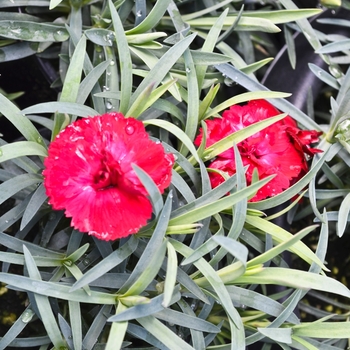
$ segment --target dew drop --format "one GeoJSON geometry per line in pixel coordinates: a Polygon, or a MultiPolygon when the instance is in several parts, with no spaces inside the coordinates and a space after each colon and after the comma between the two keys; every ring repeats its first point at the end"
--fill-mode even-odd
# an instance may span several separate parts
{"type": "Polygon", "coordinates": [[[115,65],[115,61],[112,60],[110,63],[111,66],[114,66],[115,65]]]}
{"type": "Polygon", "coordinates": [[[182,338],[180,339],[184,338],[184,336],[183,332],[179,331],[177,334],[179,338],[182,338]]]}
{"type": "Polygon", "coordinates": [[[191,70],[188,66],[186,69],[186,73],[190,73],[191,71],[191,70]]]}
{"type": "Polygon", "coordinates": [[[90,259],[86,259],[88,258],[85,259],[82,261],[85,266],[88,266],[90,263],[90,259]]]}
{"type": "Polygon", "coordinates": [[[115,36],[114,33],[109,33],[107,36],[107,37],[110,42],[114,40],[115,40],[115,36]]]}
{"type": "Polygon", "coordinates": [[[55,41],[63,41],[67,40],[69,36],[67,32],[61,30],[57,30],[53,35],[55,41]]]}
{"type": "Polygon", "coordinates": [[[125,132],[129,135],[131,135],[135,132],[135,128],[131,125],[127,125],[125,128],[125,132]]]}
{"type": "Polygon", "coordinates": [[[103,91],[108,91],[111,89],[107,86],[103,86],[103,91]]]}
{"type": "Polygon", "coordinates": [[[21,321],[24,323],[26,323],[30,322],[34,315],[34,313],[31,309],[27,309],[22,315],[21,317],[21,321]]]}
{"type": "Polygon", "coordinates": [[[43,140],[42,137],[39,136],[37,139],[37,142],[41,144],[42,142],[43,144],[43,140]]]}
{"type": "Polygon", "coordinates": [[[226,77],[224,80],[224,84],[229,87],[230,87],[234,84],[233,80],[230,79],[226,77]]]}
{"type": "Polygon", "coordinates": [[[142,15],[142,10],[141,12],[140,10],[136,12],[136,16],[139,17],[143,16],[142,15]]]}
{"type": "Polygon", "coordinates": [[[107,101],[106,104],[106,108],[109,110],[111,110],[113,107],[112,103],[109,101],[107,101]]]}

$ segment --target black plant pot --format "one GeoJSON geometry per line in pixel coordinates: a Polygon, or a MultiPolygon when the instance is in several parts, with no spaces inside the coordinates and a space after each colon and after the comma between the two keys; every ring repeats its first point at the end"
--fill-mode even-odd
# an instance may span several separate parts
{"type": "MultiPolygon", "coordinates": [[[[12,93],[22,91],[25,93],[14,101],[21,109],[22,109],[35,104],[43,102],[53,101],[57,99],[58,90],[50,87],[51,84],[57,79],[58,75],[56,70],[50,61],[35,56],[31,56],[17,60],[0,63],[0,88],[4,90],[7,93],[12,93]]],[[[9,142],[17,138],[22,136],[12,124],[5,118],[1,116],[0,123],[0,132],[5,140],[9,142]]]]}

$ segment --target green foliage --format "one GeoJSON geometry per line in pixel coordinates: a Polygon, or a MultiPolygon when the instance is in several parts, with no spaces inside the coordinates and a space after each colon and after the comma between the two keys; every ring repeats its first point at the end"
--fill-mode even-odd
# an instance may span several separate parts
{"type": "MultiPolygon", "coordinates": [[[[350,334],[348,318],[350,290],[329,274],[326,258],[329,240],[348,237],[350,144],[349,113],[350,78],[349,39],[329,36],[314,30],[307,19],[323,11],[319,9],[297,9],[293,1],[251,1],[248,9],[231,0],[148,1],[144,0],[104,1],[45,1],[29,0],[12,2],[0,0],[0,8],[25,6],[28,13],[1,12],[0,29],[0,63],[37,54],[55,60],[60,72],[56,85],[62,87],[56,101],[46,101],[21,109],[11,101],[12,97],[0,93],[0,112],[24,137],[11,143],[0,141],[0,204],[10,204],[0,213],[1,281],[10,289],[26,294],[27,306],[0,340],[0,348],[38,346],[42,349],[117,349],[121,348],[168,349],[244,349],[254,344],[265,350],[275,343],[284,349],[344,349],[350,334]],[[48,142],[76,118],[97,115],[116,110],[142,121],[153,138],[161,141],[166,151],[173,153],[176,159],[170,188],[163,196],[146,173],[135,165],[134,170],[147,190],[153,207],[153,219],[136,234],[113,242],[100,241],[73,229],[63,213],[53,211],[47,201],[42,175],[48,142]],[[274,176],[246,185],[244,166],[236,144],[280,119],[287,114],[296,119],[302,128],[323,131],[318,147],[324,152],[313,158],[308,173],[281,194],[259,202],[248,202],[250,198],[274,176]],[[310,70],[325,83],[332,95],[327,113],[315,111],[316,121],[286,100],[291,94],[269,90],[258,81],[275,53],[270,34],[284,30],[291,65],[297,65],[293,33],[297,27],[328,66],[328,71],[310,62],[310,70]],[[197,149],[193,143],[203,120],[217,116],[232,105],[256,99],[267,99],[282,111],[280,115],[257,123],[230,135],[205,150],[204,143],[197,149]],[[215,189],[210,188],[209,175],[205,162],[231,147],[235,151],[237,173],[215,189]],[[308,296],[339,308],[338,316],[304,302],[308,296]],[[273,221],[281,217],[288,218],[290,226],[285,227],[273,221]],[[318,243],[311,246],[304,240],[313,235],[318,237],[318,243]],[[40,332],[32,332],[40,324],[40,332]],[[239,85],[247,90],[234,89],[239,85]]],[[[350,27],[349,21],[339,22],[331,18],[332,24],[350,27]]]]}

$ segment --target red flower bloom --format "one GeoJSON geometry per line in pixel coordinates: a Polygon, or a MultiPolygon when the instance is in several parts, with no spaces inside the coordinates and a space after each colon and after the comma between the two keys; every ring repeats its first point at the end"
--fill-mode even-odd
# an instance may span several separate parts
{"type": "MultiPolygon", "coordinates": [[[[260,189],[250,201],[258,201],[278,194],[289,187],[307,172],[308,168],[304,152],[311,156],[321,150],[311,148],[310,144],[318,141],[318,136],[323,132],[299,130],[295,121],[288,116],[264,129],[239,143],[238,147],[244,164],[249,166],[246,173],[247,183],[251,183],[254,168],[257,168],[260,180],[272,174],[277,174],[271,181],[260,189]]],[[[280,114],[278,110],[265,100],[254,100],[243,106],[235,105],[224,112],[222,117],[206,121],[207,127],[207,138],[206,147],[210,146],[227,136],[249,125],[280,114]]],[[[210,163],[209,167],[223,171],[231,176],[236,172],[233,149],[229,149],[217,156],[215,160],[210,163]]],[[[213,189],[225,180],[220,174],[212,172],[210,178],[213,189]]],[[[198,146],[202,140],[202,129],[199,134],[194,143],[198,146]]]]}
{"type": "Polygon", "coordinates": [[[132,167],[133,163],[143,169],[153,180],[161,192],[170,185],[172,168],[174,161],[173,154],[166,154],[161,144],[150,140],[142,122],[131,118],[125,118],[121,113],[110,113],[105,115],[82,119],[73,123],[63,130],[50,145],[47,157],[44,162],[46,168],[43,172],[45,185],[50,204],[57,210],[65,210],[65,215],[72,218],[71,225],[82,232],[86,232],[104,240],[114,240],[136,232],[145,225],[152,214],[152,207],[146,190],[138,178],[132,167]]]}

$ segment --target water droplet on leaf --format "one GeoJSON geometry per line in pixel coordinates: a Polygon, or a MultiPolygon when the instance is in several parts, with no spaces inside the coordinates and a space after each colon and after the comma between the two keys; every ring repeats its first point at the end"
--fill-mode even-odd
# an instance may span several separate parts
{"type": "Polygon", "coordinates": [[[21,319],[22,322],[26,323],[30,322],[34,315],[34,312],[30,309],[28,309],[22,314],[21,319]]]}
{"type": "Polygon", "coordinates": [[[63,41],[67,40],[69,36],[67,32],[62,30],[57,30],[53,35],[53,36],[56,42],[57,41],[63,41]]]}

